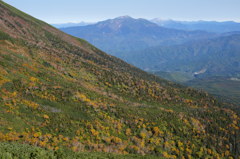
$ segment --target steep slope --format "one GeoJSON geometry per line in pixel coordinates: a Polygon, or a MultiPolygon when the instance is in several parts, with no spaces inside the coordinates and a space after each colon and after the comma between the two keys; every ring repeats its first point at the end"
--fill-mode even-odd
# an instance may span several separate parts
{"type": "Polygon", "coordinates": [[[61,30],[67,33],[77,37],[83,38],[87,40],[96,46],[105,51],[115,56],[120,57],[123,52],[127,51],[140,50],[148,47],[160,45],[160,44],[164,45],[168,45],[179,44],[190,40],[199,39],[204,39],[213,37],[215,34],[205,32],[201,31],[191,32],[171,29],[160,27],[156,24],[144,19],[135,19],[128,16],[124,16],[113,19],[106,20],[92,25],[76,27],[62,28],[61,30]]]}
{"type": "MultiPolygon", "coordinates": [[[[0,107],[0,142],[23,143],[50,149],[49,156],[53,150],[62,155],[67,154],[66,148],[76,152],[89,151],[109,152],[124,154],[133,153],[151,155],[167,158],[202,158],[235,157],[239,155],[239,116],[231,110],[226,108],[206,93],[183,87],[148,74],[114,57],[108,55],[83,40],[75,38],[63,33],[47,24],[32,17],[0,1],[0,107]]],[[[19,146],[18,150],[10,146],[12,151],[21,156],[24,146],[19,146]]],[[[26,153],[43,151],[42,156],[48,152],[39,149],[33,148],[26,153]]],[[[1,151],[9,151],[9,146],[0,145],[1,151]]]]}
{"type": "Polygon", "coordinates": [[[184,21],[166,20],[162,20],[158,18],[151,20],[153,22],[159,25],[160,26],[168,28],[184,30],[193,31],[199,30],[218,33],[223,33],[236,31],[240,31],[240,23],[235,22],[231,21],[220,22],[212,21],[184,21]]]}
{"type": "Polygon", "coordinates": [[[141,68],[146,70],[165,71],[174,71],[185,72],[189,73],[193,75],[202,76],[231,76],[238,77],[240,74],[240,34],[233,34],[235,35],[224,36],[214,39],[188,43],[181,45],[166,47],[160,46],[147,49],[140,51],[128,53],[123,54],[121,58],[134,65],[141,68]]]}

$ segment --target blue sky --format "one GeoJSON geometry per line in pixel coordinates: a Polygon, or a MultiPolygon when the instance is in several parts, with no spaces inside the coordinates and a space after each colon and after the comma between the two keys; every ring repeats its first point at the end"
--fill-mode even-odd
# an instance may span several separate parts
{"type": "Polygon", "coordinates": [[[81,22],[81,21],[92,22],[113,18],[120,16],[127,15],[131,16],[135,18],[144,18],[148,19],[159,18],[163,19],[186,20],[188,21],[193,20],[205,20],[228,21],[232,20],[240,22],[240,0],[2,0],[7,3],[33,16],[49,23],[81,22]]]}

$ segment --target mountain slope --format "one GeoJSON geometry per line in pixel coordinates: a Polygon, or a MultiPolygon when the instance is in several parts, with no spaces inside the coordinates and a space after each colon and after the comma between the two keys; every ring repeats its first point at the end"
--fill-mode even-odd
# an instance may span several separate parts
{"type": "Polygon", "coordinates": [[[218,33],[223,33],[236,31],[240,31],[240,23],[235,22],[231,21],[220,22],[212,21],[184,21],[166,20],[162,20],[157,18],[152,20],[151,21],[159,25],[160,26],[168,28],[184,30],[193,31],[199,30],[218,33]]]}
{"type": "Polygon", "coordinates": [[[45,23],[34,18],[0,1],[0,112],[0,142],[23,143],[41,147],[64,154],[70,149],[75,152],[91,151],[126,154],[131,153],[150,155],[167,158],[186,157],[200,158],[235,157],[239,155],[239,116],[231,110],[226,108],[206,93],[183,87],[148,74],[114,57],[108,55],[83,40],[69,36],[45,23]]]}
{"type": "Polygon", "coordinates": [[[191,32],[171,29],[160,27],[156,24],[144,19],[135,19],[128,16],[124,16],[113,19],[106,20],[92,25],[76,27],[62,28],[61,30],[67,33],[77,37],[83,38],[87,40],[101,49],[111,54],[119,57],[124,51],[140,50],[148,47],[160,45],[168,45],[179,44],[188,41],[196,39],[203,39],[210,38],[215,36],[215,34],[199,31],[191,32]]]}

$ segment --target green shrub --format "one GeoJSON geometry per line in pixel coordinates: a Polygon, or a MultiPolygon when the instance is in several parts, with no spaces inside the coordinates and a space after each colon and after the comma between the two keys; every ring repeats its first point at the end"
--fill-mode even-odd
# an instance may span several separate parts
{"type": "Polygon", "coordinates": [[[0,40],[12,40],[12,39],[7,33],[0,31],[0,40]]]}

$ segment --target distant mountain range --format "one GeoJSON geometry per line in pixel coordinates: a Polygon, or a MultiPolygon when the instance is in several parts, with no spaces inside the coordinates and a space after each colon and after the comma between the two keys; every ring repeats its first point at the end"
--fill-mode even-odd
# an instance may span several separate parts
{"type": "MultiPolygon", "coordinates": [[[[206,21],[202,20],[196,21],[186,21],[168,20],[164,20],[160,18],[154,18],[156,19],[149,20],[149,21],[157,24],[162,27],[174,29],[191,31],[195,31],[200,30],[209,32],[220,33],[225,33],[235,31],[240,31],[240,24],[239,22],[231,21],[224,21],[220,22],[216,21],[206,21]]],[[[80,26],[84,26],[94,24],[98,22],[83,22],[85,21],[78,23],[66,23],[54,24],[50,24],[57,28],[63,28],[80,26]]],[[[129,17],[127,16],[122,16],[125,17],[129,17]]]]}
{"type": "Polygon", "coordinates": [[[124,16],[113,19],[105,20],[92,25],[74,27],[64,28],[60,29],[67,33],[77,37],[83,38],[95,45],[99,48],[115,56],[120,57],[120,54],[124,52],[130,52],[134,50],[139,50],[144,49],[150,47],[161,45],[168,45],[181,44],[190,41],[201,39],[208,39],[217,36],[216,34],[203,31],[186,31],[161,27],[156,24],[144,19],[135,19],[128,16],[124,16]]]}
{"type": "Polygon", "coordinates": [[[182,21],[168,20],[164,20],[157,18],[152,20],[151,21],[159,25],[160,26],[174,29],[187,30],[191,31],[200,30],[211,32],[220,33],[230,32],[235,31],[240,31],[240,23],[239,23],[232,21],[216,22],[218,21],[182,21]]]}
{"type": "Polygon", "coordinates": [[[65,23],[51,24],[53,26],[57,28],[62,28],[71,27],[80,26],[84,26],[92,24],[95,24],[92,22],[93,23],[89,22],[82,22],[78,23],[65,23]]]}

